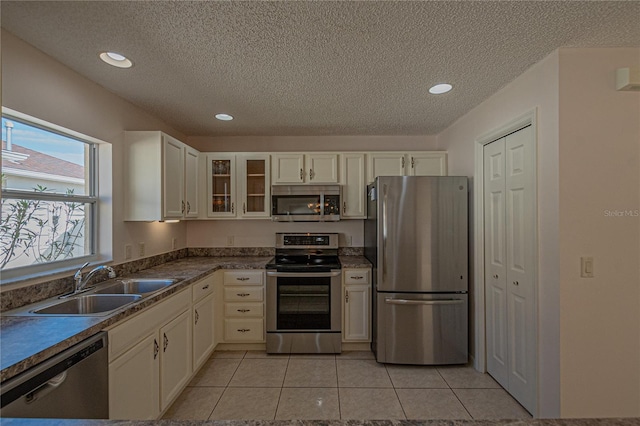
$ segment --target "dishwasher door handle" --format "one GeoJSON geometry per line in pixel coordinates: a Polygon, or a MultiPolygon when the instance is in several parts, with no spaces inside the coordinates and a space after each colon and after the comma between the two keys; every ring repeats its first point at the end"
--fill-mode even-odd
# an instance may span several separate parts
{"type": "Polygon", "coordinates": [[[67,372],[65,370],[64,372],[52,378],[45,383],[37,387],[33,390],[24,396],[26,403],[31,403],[45,396],[49,393],[54,390],[59,386],[66,380],[67,376],[67,372]]]}

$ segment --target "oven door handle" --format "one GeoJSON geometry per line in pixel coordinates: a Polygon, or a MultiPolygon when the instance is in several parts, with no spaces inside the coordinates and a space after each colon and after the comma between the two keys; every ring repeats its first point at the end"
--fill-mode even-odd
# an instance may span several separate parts
{"type": "Polygon", "coordinates": [[[335,271],[325,272],[287,272],[267,271],[267,276],[278,277],[332,277],[341,275],[340,269],[335,271]]]}

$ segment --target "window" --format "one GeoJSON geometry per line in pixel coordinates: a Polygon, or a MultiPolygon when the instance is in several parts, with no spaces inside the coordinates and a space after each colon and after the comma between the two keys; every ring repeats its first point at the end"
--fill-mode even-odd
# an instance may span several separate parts
{"type": "Polygon", "coordinates": [[[0,264],[3,280],[74,266],[83,261],[94,259],[96,255],[98,202],[97,191],[97,142],[91,138],[46,122],[20,114],[7,114],[3,107],[2,124],[2,207],[0,227],[0,264]]]}

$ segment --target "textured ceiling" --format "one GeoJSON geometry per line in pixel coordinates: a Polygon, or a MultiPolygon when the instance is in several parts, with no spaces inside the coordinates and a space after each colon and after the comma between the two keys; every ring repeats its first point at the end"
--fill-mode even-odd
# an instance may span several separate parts
{"type": "Polygon", "coordinates": [[[99,1],[1,1],[2,27],[92,80],[161,119],[187,135],[405,135],[436,134],[558,47],[617,47],[640,46],[640,2],[515,1],[507,2],[462,1],[386,2],[283,2],[99,1]],[[124,71],[106,65],[98,59],[99,52],[107,50],[120,52],[134,60],[134,68],[124,71]],[[442,96],[428,95],[428,88],[439,81],[454,84],[454,90],[442,96]],[[228,112],[237,118],[231,122],[220,122],[212,118],[216,112],[228,112]]]}

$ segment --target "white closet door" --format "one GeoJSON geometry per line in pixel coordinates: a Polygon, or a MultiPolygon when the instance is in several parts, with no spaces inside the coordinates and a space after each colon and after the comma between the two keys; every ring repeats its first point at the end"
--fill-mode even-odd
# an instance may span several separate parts
{"type": "Polygon", "coordinates": [[[506,277],[507,295],[507,313],[509,352],[509,369],[508,390],[523,406],[533,412],[536,401],[535,365],[536,359],[536,326],[534,285],[535,241],[535,198],[534,190],[535,162],[532,150],[532,127],[530,126],[507,136],[505,142],[506,177],[507,271],[506,277]]]}
{"type": "Polygon", "coordinates": [[[484,146],[484,208],[485,276],[486,326],[487,370],[504,388],[508,389],[508,351],[507,328],[506,248],[505,199],[505,139],[503,138],[484,146]]]}
{"type": "Polygon", "coordinates": [[[529,126],[484,146],[484,196],[485,282],[487,356],[487,371],[531,413],[536,413],[536,384],[537,321],[535,311],[535,223],[536,219],[535,202],[535,157],[533,151],[533,129],[529,126]]]}

